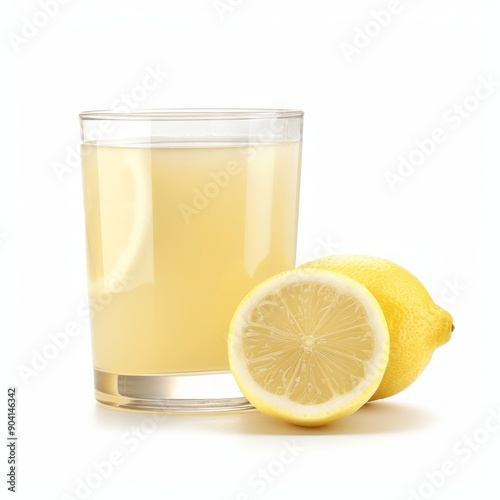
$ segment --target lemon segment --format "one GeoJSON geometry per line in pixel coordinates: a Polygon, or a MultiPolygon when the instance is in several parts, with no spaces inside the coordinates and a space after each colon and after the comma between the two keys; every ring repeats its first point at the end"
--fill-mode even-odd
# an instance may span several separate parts
{"type": "Polygon", "coordinates": [[[251,291],[241,303],[232,320],[228,340],[229,361],[232,372],[242,392],[257,409],[264,413],[299,425],[312,426],[321,425],[351,414],[369,400],[381,381],[388,361],[389,349],[389,335],[384,315],[378,303],[366,288],[350,278],[329,271],[302,269],[282,273],[267,280],[251,291]]]}

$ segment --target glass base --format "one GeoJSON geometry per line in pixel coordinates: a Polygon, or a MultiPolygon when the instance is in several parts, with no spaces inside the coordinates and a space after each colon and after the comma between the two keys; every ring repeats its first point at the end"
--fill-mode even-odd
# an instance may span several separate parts
{"type": "Polygon", "coordinates": [[[215,412],[250,410],[254,408],[242,394],[230,372],[206,372],[174,374],[128,375],[122,375],[94,370],[95,390],[95,397],[100,403],[117,408],[144,411],[182,413],[215,412]]]}

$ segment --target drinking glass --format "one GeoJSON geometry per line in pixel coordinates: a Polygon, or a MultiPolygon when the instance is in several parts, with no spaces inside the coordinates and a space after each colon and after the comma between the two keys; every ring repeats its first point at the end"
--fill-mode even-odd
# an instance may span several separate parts
{"type": "Polygon", "coordinates": [[[239,390],[229,370],[227,351],[227,335],[232,316],[241,299],[255,286],[268,277],[295,266],[303,113],[298,110],[257,109],[135,110],[128,113],[113,111],[93,111],[80,113],[82,136],[81,150],[87,249],[87,265],[96,399],[105,405],[140,410],[182,412],[244,410],[252,407],[239,390]]]}

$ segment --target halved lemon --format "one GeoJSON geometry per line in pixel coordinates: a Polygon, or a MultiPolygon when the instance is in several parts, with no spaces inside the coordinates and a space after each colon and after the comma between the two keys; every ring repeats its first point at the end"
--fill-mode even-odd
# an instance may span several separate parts
{"type": "Polygon", "coordinates": [[[380,383],[387,365],[389,352],[389,333],[384,315],[378,303],[368,289],[351,278],[329,271],[313,269],[300,269],[279,274],[265,281],[255,288],[243,299],[232,319],[228,340],[228,351],[231,370],[243,394],[262,413],[302,426],[319,426],[353,413],[369,400],[380,383]]]}

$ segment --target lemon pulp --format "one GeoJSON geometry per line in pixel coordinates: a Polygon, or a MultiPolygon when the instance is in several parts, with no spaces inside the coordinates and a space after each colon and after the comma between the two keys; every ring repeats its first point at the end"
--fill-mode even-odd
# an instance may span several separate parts
{"type": "Polygon", "coordinates": [[[247,295],[233,317],[229,339],[229,354],[231,369],[242,391],[254,406],[265,413],[304,425],[319,425],[351,413],[364,404],[377,388],[387,364],[389,341],[387,326],[380,307],[368,290],[351,279],[328,271],[302,270],[285,272],[266,281],[247,295]]]}
{"type": "Polygon", "coordinates": [[[243,347],[251,375],[257,383],[279,395],[285,395],[292,401],[303,404],[319,404],[350,391],[360,383],[367,371],[367,362],[374,353],[374,336],[364,307],[354,296],[341,293],[332,286],[319,283],[298,283],[285,287],[260,301],[250,315],[249,323],[244,332],[243,347]]]}

